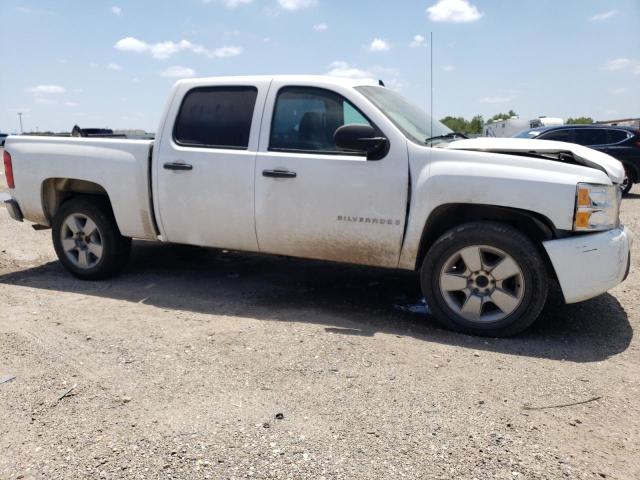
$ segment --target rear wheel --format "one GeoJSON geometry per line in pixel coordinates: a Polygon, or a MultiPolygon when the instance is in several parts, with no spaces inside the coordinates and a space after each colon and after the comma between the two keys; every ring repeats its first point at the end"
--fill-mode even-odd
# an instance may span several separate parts
{"type": "Polygon", "coordinates": [[[421,272],[421,282],[424,295],[436,319],[446,327],[465,333],[498,337],[514,335],[525,329],[537,318],[545,303],[548,289],[548,282],[545,264],[535,245],[523,234],[510,226],[493,222],[473,222],[452,229],[437,240],[426,255],[421,272]]]}
{"type": "Polygon", "coordinates": [[[118,273],[124,266],[128,259],[131,243],[131,239],[121,236],[113,214],[107,201],[99,197],[78,197],[65,202],[58,210],[53,220],[52,227],[52,235],[55,250],[60,261],[70,273],[81,279],[94,280],[103,279],[118,273]]]}

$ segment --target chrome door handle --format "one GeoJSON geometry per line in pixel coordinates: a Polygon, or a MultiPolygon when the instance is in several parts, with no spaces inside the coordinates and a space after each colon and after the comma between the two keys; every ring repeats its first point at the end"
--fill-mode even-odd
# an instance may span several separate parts
{"type": "Polygon", "coordinates": [[[296,172],[284,170],[265,170],[261,173],[264,177],[273,178],[293,178],[297,177],[297,176],[296,172]]]}
{"type": "Polygon", "coordinates": [[[168,170],[181,171],[188,171],[193,169],[193,166],[190,164],[174,162],[168,162],[163,165],[163,168],[168,170]]]}

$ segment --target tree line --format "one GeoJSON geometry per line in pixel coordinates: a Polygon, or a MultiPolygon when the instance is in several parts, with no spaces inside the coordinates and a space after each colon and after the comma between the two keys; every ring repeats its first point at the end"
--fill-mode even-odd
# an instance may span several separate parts
{"type": "MultiPolygon", "coordinates": [[[[489,122],[509,119],[510,118],[517,115],[516,111],[510,110],[506,113],[497,113],[487,120],[485,120],[482,115],[477,115],[468,120],[463,117],[446,116],[439,121],[455,132],[470,134],[482,134],[484,125],[489,122]]],[[[590,117],[571,117],[567,119],[566,124],[593,124],[594,120],[590,117]]]]}

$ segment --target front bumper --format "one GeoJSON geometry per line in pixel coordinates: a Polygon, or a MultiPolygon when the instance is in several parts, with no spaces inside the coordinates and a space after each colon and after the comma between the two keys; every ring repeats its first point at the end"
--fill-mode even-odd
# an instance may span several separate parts
{"type": "Polygon", "coordinates": [[[18,221],[23,221],[23,215],[18,204],[13,198],[9,200],[5,200],[4,203],[8,211],[11,218],[18,221]]]}
{"type": "Polygon", "coordinates": [[[618,228],[603,232],[573,236],[565,238],[543,242],[544,247],[548,254],[563,292],[566,303],[576,303],[599,295],[609,290],[624,280],[628,274],[630,266],[630,251],[633,240],[633,235],[630,230],[622,226],[618,228]]]}

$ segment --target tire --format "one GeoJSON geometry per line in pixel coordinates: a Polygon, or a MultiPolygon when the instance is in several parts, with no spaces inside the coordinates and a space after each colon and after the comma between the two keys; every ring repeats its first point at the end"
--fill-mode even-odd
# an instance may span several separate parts
{"type": "Polygon", "coordinates": [[[622,195],[626,195],[629,193],[633,186],[633,177],[629,171],[627,167],[625,167],[625,176],[622,186],[621,184],[622,195]]]}
{"type": "Polygon", "coordinates": [[[106,200],[100,197],[85,196],[72,198],[61,205],[54,217],[52,224],[52,237],[55,250],[60,261],[69,272],[76,277],[85,280],[98,280],[108,278],[120,272],[127,263],[131,247],[131,239],[121,235],[109,204],[106,200]]]}
{"type": "Polygon", "coordinates": [[[536,320],[545,304],[548,291],[548,279],[545,263],[535,244],[521,232],[506,224],[485,221],[462,224],[450,230],[441,236],[428,251],[424,259],[420,275],[423,293],[436,320],[447,328],[467,334],[495,337],[507,337],[522,332],[536,320]]]}

